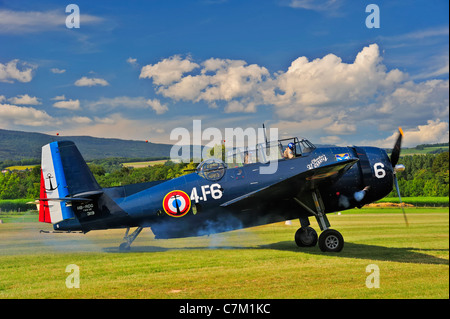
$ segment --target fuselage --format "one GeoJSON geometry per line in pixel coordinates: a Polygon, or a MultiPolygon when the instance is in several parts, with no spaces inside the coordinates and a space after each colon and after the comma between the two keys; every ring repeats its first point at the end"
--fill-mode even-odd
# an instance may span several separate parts
{"type": "Polygon", "coordinates": [[[334,147],[330,148],[317,148],[292,159],[279,159],[274,174],[260,174],[263,170],[274,163],[256,163],[234,166],[229,164],[222,177],[216,180],[208,180],[196,173],[192,173],[166,181],[103,189],[103,193],[95,203],[74,205],[79,215],[77,220],[66,220],[54,225],[56,230],[81,230],[86,232],[91,230],[137,226],[150,227],[157,238],[164,238],[198,236],[297,218],[311,216],[309,212],[295,203],[293,197],[301,198],[310,191],[311,185],[317,187],[322,196],[325,213],[329,213],[359,207],[382,198],[391,192],[393,184],[393,170],[386,152],[382,149],[371,147],[334,147]],[[297,182],[295,187],[247,206],[237,208],[227,204],[244,196],[299,175],[308,183],[297,182]],[[333,172],[313,175],[316,168],[336,165],[341,161],[354,160],[354,164],[339,176],[333,172]],[[186,195],[178,200],[168,201],[166,196],[172,196],[174,190],[186,195]],[[190,209],[185,213],[177,216],[176,211],[183,205],[189,203],[190,209]]]}

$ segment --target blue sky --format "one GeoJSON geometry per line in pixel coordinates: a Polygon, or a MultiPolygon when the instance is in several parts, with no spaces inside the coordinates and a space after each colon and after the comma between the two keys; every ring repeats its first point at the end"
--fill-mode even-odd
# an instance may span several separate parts
{"type": "Polygon", "coordinates": [[[218,0],[164,1],[71,1],[80,8],[80,28],[66,28],[67,2],[45,1],[0,1],[0,128],[66,135],[87,135],[170,143],[170,131],[181,126],[192,131],[192,119],[202,119],[202,128],[259,128],[264,121],[267,127],[278,127],[280,137],[303,136],[318,144],[392,146],[398,125],[405,130],[405,147],[425,143],[447,142],[449,138],[449,3],[445,0],[424,1],[288,0],[252,1],[218,0]],[[380,28],[367,28],[366,23],[366,5],[377,4],[380,11],[380,28]]]}

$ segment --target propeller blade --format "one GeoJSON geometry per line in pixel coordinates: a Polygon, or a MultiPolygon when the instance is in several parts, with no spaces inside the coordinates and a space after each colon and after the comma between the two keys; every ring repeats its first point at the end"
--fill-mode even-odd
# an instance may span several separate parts
{"type": "Polygon", "coordinates": [[[402,209],[403,214],[406,225],[406,226],[410,226],[409,225],[406,215],[403,205],[400,193],[400,191],[397,179],[396,174],[394,174],[394,181],[398,196],[399,197],[400,205],[402,209]]]}
{"type": "Polygon", "coordinates": [[[390,160],[393,168],[397,164],[400,156],[401,146],[402,139],[403,135],[403,131],[400,126],[399,129],[399,135],[397,139],[391,154],[391,157],[390,160]]]}

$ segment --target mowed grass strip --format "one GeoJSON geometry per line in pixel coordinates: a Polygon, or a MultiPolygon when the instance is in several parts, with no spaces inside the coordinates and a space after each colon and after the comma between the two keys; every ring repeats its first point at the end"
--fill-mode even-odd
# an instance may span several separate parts
{"type": "Polygon", "coordinates": [[[157,165],[163,165],[169,160],[165,159],[163,160],[146,161],[142,162],[131,162],[123,163],[124,168],[125,167],[142,168],[157,165]]]}
{"type": "MultiPolygon", "coordinates": [[[[130,252],[120,253],[117,248],[123,237],[124,230],[95,231],[85,234],[51,234],[39,233],[39,229],[50,229],[48,225],[36,223],[12,223],[0,225],[0,298],[228,298],[261,298],[265,299],[304,298],[449,298],[449,214],[446,208],[416,208],[407,211],[409,224],[406,228],[400,209],[364,209],[328,215],[332,226],[343,234],[346,242],[343,251],[337,254],[321,252],[318,247],[298,248],[293,241],[294,234],[300,223],[294,220],[291,226],[279,223],[204,237],[164,240],[155,240],[150,230],[144,230],[134,243],[130,252]],[[80,288],[66,288],[66,280],[70,273],[65,272],[67,265],[76,264],[80,271],[80,288]],[[367,289],[366,280],[371,273],[365,271],[368,265],[377,265],[380,271],[380,288],[367,289]]],[[[319,232],[318,224],[311,220],[313,227],[319,232]]]]}

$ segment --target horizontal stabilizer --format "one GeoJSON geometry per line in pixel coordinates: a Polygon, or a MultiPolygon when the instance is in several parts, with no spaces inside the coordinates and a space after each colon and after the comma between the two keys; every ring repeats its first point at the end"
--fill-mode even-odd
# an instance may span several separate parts
{"type": "Polygon", "coordinates": [[[93,199],[88,198],[74,197],[67,197],[63,198],[40,198],[37,200],[45,202],[51,201],[60,202],[75,202],[73,201],[80,202],[89,202],[93,200],[93,199]]]}
{"type": "Polygon", "coordinates": [[[93,191],[90,191],[79,193],[72,195],[72,198],[79,198],[84,197],[88,198],[93,197],[97,197],[103,194],[103,190],[97,190],[93,191]]]}

